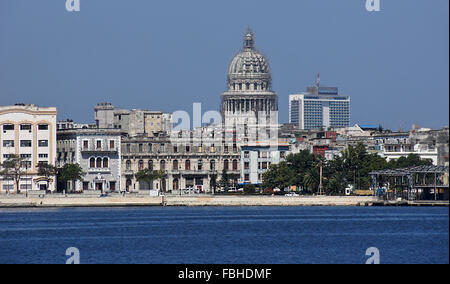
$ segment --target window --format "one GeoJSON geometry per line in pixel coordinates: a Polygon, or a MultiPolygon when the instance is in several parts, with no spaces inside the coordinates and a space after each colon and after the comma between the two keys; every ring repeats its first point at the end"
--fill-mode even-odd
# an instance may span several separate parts
{"type": "Polygon", "coordinates": [[[148,148],[150,153],[152,152],[152,144],[148,144],[148,148]]]}
{"type": "Polygon", "coordinates": [[[224,148],[224,152],[227,153],[228,153],[229,149],[228,145],[225,145],[224,148]]]}
{"type": "Polygon", "coordinates": [[[153,171],[153,160],[149,160],[148,163],[148,169],[151,171],[153,171]]]}
{"type": "Polygon", "coordinates": [[[245,180],[247,183],[250,179],[250,178],[249,174],[245,174],[245,180]]]}
{"type": "Polygon", "coordinates": [[[48,154],[39,154],[38,157],[41,158],[48,158],[48,154]]]}
{"type": "Polygon", "coordinates": [[[245,170],[249,169],[249,162],[244,162],[244,169],[247,169],[245,170]]]}
{"type": "Polygon", "coordinates": [[[130,144],[126,144],[126,151],[127,153],[131,153],[131,145],[130,144]]]}
{"type": "Polygon", "coordinates": [[[22,161],[21,163],[21,167],[26,169],[30,169],[31,167],[31,161],[22,161]]]}
{"type": "Polygon", "coordinates": [[[229,170],[229,161],[228,160],[224,160],[224,170],[227,170],[225,171],[229,170]]]}
{"type": "Polygon", "coordinates": [[[173,162],[173,168],[172,166],[173,171],[177,171],[178,169],[178,162],[179,161],[175,160],[173,162]]]}
{"type": "Polygon", "coordinates": [[[48,147],[48,140],[39,140],[38,142],[38,146],[41,147],[48,147]]]}
{"type": "Polygon", "coordinates": [[[102,166],[102,158],[97,158],[96,163],[96,168],[101,168],[102,166]]]}
{"type": "Polygon", "coordinates": [[[114,149],[115,147],[115,141],[114,140],[110,140],[110,149],[114,149]]]}
{"type": "Polygon", "coordinates": [[[186,160],[185,163],[185,170],[188,171],[192,168],[191,167],[190,160],[186,160]]]}
{"type": "Polygon", "coordinates": [[[237,160],[233,160],[233,166],[232,164],[233,168],[233,171],[237,171],[238,169],[238,161],[237,160]]]}
{"type": "Polygon", "coordinates": [[[101,140],[97,140],[96,143],[96,147],[97,149],[101,149],[102,147],[102,141],[101,140]]]}
{"type": "Polygon", "coordinates": [[[164,160],[161,160],[160,163],[160,170],[165,170],[166,169],[166,165],[164,160]]]}
{"type": "Polygon", "coordinates": [[[165,144],[160,144],[160,150],[161,152],[165,152],[165,144]]]}
{"type": "Polygon", "coordinates": [[[215,160],[211,160],[210,163],[210,169],[211,171],[215,171],[215,160]]]}
{"type": "Polygon", "coordinates": [[[144,161],[143,160],[139,160],[138,165],[138,170],[141,171],[144,169],[144,161]]]}
{"type": "Polygon", "coordinates": [[[84,140],[83,143],[83,149],[88,149],[89,145],[89,141],[88,140],[84,140]]]}
{"type": "Polygon", "coordinates": [[[20,146],[23,147],[31,147],[32,145],[31,140],[21,140],[20,142],[20,146]]]}
{"type": "Polygon", "coordinates": [[[131,170],[131,162],[132,161],[128,160],[126,162],[126,170],[131,170]]]}
{"type": "Polygon", "coordinates": [[[14,147],[14,140],[4,140],[3,143],[3,147],[14,147]]]}
{"type": "Polygon", "coordinates": [[[95,168],[95,158],[91,157],[93,158],[90,158],[90,168],[95,168]]]}
{"type": "Polygon", "coordinates": [[[20,154],[20,157],[25,159],[30,158],[31,158],[31,154],[20,154]]]}
{"type": "Polygon", "coordinates": [[[15,126],[12,124],[6,124],[4,125],[3,126],[3,131],[12,130],[14,130],[15,126]]]}
{"type": "Polygon", "coordinates": [[[139,144],[138,146],[138,150],[141,154],[143,151],[143,144],[139,144]]]}
{"type": "Polygon", "coordinates": [[[178,153],[178,147],[177,146],[173,146],[173,151],[174,153],[178,153]]]}
{"type": "Polygon", "coordinates": [[[48,130],[48,126],[49,128],[48,124],[41,124],[39,125],[38,126],[38,130],[48,130]]]}
{"type": "Polygon", "coordinates": [[[109,168],[109,159],[105,157],[104,159],[103,157],[103,168],[109,168]]]}
{"type": "Polygon", "coordinates": [[[30,131],[32,130],[32,126],[29,124],[24,124],[20,125],[20,130],[26,130],[30,131]]]}
{"type": "Polygon", "coordinates": [[[198,169],[200,172],[203,168],[203,162],[204,161],[200,160],[198,162],[198,169]]]}

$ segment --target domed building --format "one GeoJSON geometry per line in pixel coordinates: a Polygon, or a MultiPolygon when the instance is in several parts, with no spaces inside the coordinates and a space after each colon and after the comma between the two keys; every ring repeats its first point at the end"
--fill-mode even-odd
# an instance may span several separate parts
{"type": "Polygon", "coordinates": [[[234,57],[229,66],[227,78],[227,84],[228,90],[222,94],[221,112],[226,125],[249,125],[252,118],[257,122],[263,116],[268,120],[278,109],[278,102],[277,95],[272,90],[270,68],[267,59],[256,50],[254,46],[254,35],[249,29],[245,34],[242,51],[234,57]]]}

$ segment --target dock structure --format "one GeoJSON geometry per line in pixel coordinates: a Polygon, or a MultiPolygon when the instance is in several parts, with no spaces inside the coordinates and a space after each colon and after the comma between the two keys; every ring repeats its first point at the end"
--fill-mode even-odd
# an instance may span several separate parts
{"type": "Polygon", "coordinates": [[[394,200],[403,199],[416,202],[429,200],[436,201],[447,201],[448,205],[449,195],[449,167],[445,166],[418,166],[416,167],[384,170],[371,172],[372,186],[376,195],[382,197],[386,200],[394,200]]]}

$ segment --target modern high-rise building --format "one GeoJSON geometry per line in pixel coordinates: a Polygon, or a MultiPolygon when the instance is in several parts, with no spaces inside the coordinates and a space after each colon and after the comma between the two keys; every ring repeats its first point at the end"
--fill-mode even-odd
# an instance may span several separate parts
{"type": "Polygon", "coordinates": [[[308,87],[306,92],[303,93],[290,95],[289,100],[289,122],[299,129],[305,130],[316,129],[322,129],[348,127],[350,123],[350,97],[339,95],[337,87],[323,87],[315,86],[313,87],[308,87]]]}

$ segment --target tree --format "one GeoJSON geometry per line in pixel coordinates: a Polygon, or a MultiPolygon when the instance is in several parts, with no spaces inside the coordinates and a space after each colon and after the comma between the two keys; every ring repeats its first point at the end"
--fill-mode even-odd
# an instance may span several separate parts
{"type": "Polygon", "coordinates": [[[251,184],[246,184],[243,189],[245,194],[254,194],[256,192],[256,188],[255,185],[251,184]]]}
{"type": "Polygon", "coordinates": [[[45,177],[47,182],[47,191],[49,187],[50,180],[52,177],[56,177],[58,174],[58,168],[52,165],[45,163],[38,163],[37,167],[38,169],[38,174],[41,176],[45,177]]]}
{"type": "Polygon", "coordinates": [[[320,181],[320,177],[318,172],[316,168],[312,168],[305,173],[303,180],[303,184],[312,192],[316,189],[318,188],[320,181]]]}
{"type": "Polygon", "coordinates": [[[223,169],[222,174],[221,181],[220,179],[219,184],[225,191],[225,192],[229,192],[228,191],[230,184],[230,178],[228,174],[226,169],[223,169]]]}
{"type": "Polygon", "coordinates": [[[60,179],[65,182],[71,181],[72,183],[72,187],[74,190],[75,186],[75,181],[79,180],[82,181],[85,174],[79,164],[65,164],[60,173],[60,179]]]}
{"type": "Polygon", "coordinates": [[[137,172],[135,176],[137,181],[141,182],[143,181],[149,183],[147,184],[151,184],[154,180],[159,180],[165,177],[166,176],[166,172],[163,170],[155,170],[145,169],[138,172],[137,172]]]}
{"type": "Polygon", "coordinates": [[[23,165],[25,158],[22,158],[18,155],[13,154],[5,161],[1,164],[0,164],[3,169],[0,173],[0,175],[10,179],[13,179],[15,183],[16,187],[16,192],[20,194],[20,189],[19,184],[22,177],[26,175],[26,171],[23,170],[23,165]]]}

